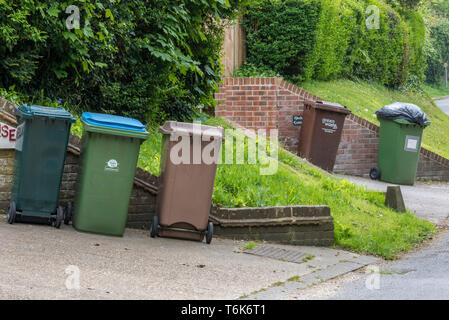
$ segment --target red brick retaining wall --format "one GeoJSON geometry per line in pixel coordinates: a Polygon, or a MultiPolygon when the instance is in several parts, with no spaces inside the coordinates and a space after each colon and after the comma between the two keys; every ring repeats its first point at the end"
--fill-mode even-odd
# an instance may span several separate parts
{"type": "MultiPolygon", "coordinates": [[[[290,151],[297,153],[298,149],[300,128],[292,125],[293,116],[302,114],[304,101],[311,100],[316,101],[321,99],[285,81],[281,78],[225,78],[216,97],[217,104],[216,115],[230,120],[248,129],[279,129],[279,141],[290,151]]],[[[370,169],[377,166],[377,158],[379,127],[355,115],[349,115],[346,119],[335,165],[333,172],[359,176],[368,176],[370,169]]],[[[418,179],[449,181],[449,160],[423,148],[421,152],[417,175],[418,179]]]]}
{"type": "Polygon", "coordinates": [[[357,176],[368,176],[371,168],[376,167],[377,165],[378,142],[379,136],[379,127],[351,113],[346,119],[334,169],[334,173],[339,173],[357,176]]]}
{"type": "Polygon", "coordinates": [[[299,134],[299,128],[292,125],[293,115],[298,115],[302,114],[305,99],[306,100],[317,100],[318,98],[287,82],[280,78],[225,78],[222,83],[219,91],[216,95],[217,106],[215,111],[216,115],[230,120],[246,128],[255,130],[262,129],[270,130],[275,129],[279,129],[279,139],[287,148],[293,152],[298,152],[299,134]]]}

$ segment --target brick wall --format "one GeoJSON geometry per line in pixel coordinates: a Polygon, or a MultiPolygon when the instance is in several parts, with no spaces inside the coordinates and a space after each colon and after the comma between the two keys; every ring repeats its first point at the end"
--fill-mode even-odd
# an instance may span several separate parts
{"type": "MultiPolygon", "coordinates": [[[[290,151],[297,154],[299,141],[300,128],[292,125],[292,115],[299,115],[303,112],[304,101],[311,100],[316,101],[321,99],[285,81],[281,78],[225,78],[216,97],[217,105],[215,115],[226,118],[248,129],[279,129],[279,141],[290,151]]],[[[368,176],[371,168],[377,167],[377,157],[379,130],[377,126],[357,116],[351,114],[346,119],[335,165],[334,172],[344,174],[359,176],[368,176]]],[[[417,179],[449,181],[449,160],[422,148],[418,168],[417,179]]]]}
{"type": "Polygon", "coordinates": [[[299,134],[299,127],[292,126],[293,115],[301,115],[303,110],[305,100],[317,100],[318,98],[293,85],[286,82],[281,78],[225,78],[216,97],[217,105],[215,113],[216,115],[230,120],[248,129],[256,130],[261,129],[267,130],[267,135],[271,129],[279,129],[279,141],[288,149],[293,152],[298,152],[299,134]]]}
{"type": "Polygon", "coordinates": [[[253,240],[266,241],[286,244],[308,246],[329,246],[334,244],[334,221],[331,215],[331,209],[327,206],[288,206],[286,207],[248,208],[213,208],[212,213],[215,226],[215,233],[222,237],[241,240],[253,240]]]}
{"type": "Polygon", "coordinates": [[[379,137],[379,128],[365,120],[352,114],[350,114],[346,119],[334,169],[334,173],[339,173],[357,176],[369,176],[370,169],[377,166],[378,141],[379,137]]]}

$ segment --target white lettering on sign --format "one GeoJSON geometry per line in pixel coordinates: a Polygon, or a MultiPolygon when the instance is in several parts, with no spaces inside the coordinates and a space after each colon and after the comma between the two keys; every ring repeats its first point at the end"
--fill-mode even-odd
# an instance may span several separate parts
{"type": "Polygon", "coordinates": [[[0,149],[13,149],[15,148],[16,136],[16,128],[15,128],[11,126],[0,122],[0,149]]]}
{"type": "Polygon", "coordinates": [[[323,131],[331,134],[336,132],[338,128],[338,127],[335,120],[324,118],[322,119],[322,123],[324,126],[323,131]]]}

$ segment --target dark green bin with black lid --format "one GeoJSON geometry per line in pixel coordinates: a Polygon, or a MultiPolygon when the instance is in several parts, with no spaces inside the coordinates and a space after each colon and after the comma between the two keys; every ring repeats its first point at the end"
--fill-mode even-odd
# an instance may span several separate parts
{"type": "Polygon", "coordinates": [[[84,129],[81,145],[81,162],[82,166],[74,209],[73,225],[76,230],[85,232],[116,236],[122,236],[125,230],[128,214],[128,209],[130,201],[141,143],[149,138],[149,134],[143,124],[137,120],[129,118],[111,115],[85,112],[82,116],[82,121],[84,129]]]}
{"type": "Polygon", "coordinates": [[[51,223],[59,229],[64,217],[63,207],[58,206],[59,196],[71,126],[75,119],[71,114],[62,108],[56,108],[24,105],[15,110],[18,124],[15,151],[14,170],[10,204],[7,215],[9,223],[20,222],[51,223]]]}

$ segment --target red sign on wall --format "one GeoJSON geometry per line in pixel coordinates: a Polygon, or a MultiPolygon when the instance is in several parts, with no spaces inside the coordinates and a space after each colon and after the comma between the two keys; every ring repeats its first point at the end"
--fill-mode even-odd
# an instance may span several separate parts
{"type": "Polygon", "coordinates": [[[13,149],[15,148],[16,134],[16,128],[15,128],[11,126],[0,122],[0,149],[13,149]]]}

